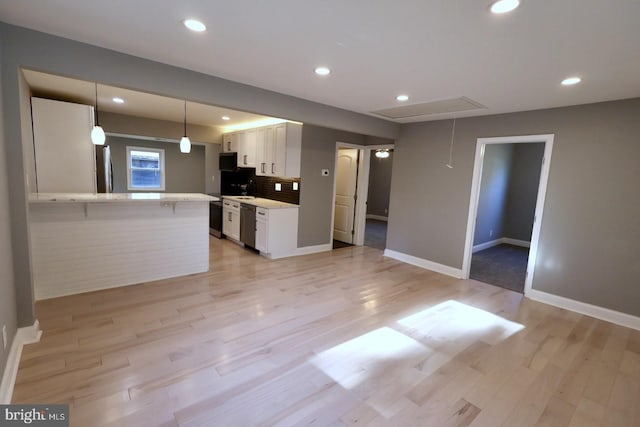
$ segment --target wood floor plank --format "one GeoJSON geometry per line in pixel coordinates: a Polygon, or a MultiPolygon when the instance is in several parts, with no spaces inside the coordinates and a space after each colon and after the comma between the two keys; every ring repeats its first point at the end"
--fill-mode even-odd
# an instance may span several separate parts
{"type": "Polygon", "coordinates": [[[210,272],[206,273],[42,301],[35,306],[43,331],[42,341],[24,348],[13,397],[14,403],[69,403],[72,426],[170,426],[251,425],[390,426],[402,425],[467,426],[562,426],[637,425],[640,415],[640,332],[526,299],[523,295],[472,280],[459,280],[386,258],[379,249],[351,247],[320,254],[270,261],[225,240],[210,239],[210,272]]]}

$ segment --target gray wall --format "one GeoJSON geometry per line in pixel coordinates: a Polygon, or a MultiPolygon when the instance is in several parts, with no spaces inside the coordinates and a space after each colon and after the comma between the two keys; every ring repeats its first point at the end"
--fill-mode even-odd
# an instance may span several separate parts
{"type": "Polygon", "coordinates": [[[506,212],[513,153],[513,144],[486,145],[482,173],[475,232],[473,245],[476,245],[504,237],[503,226],[506,212]]]}
{"type": "Polygon", "coordinates": [[[555,138],[543,219],[533,280],[534,289],[635,315],[640,315],[640,288],[637,283],[640,272],[640,264],[637,260],[640,237],[640,166],[640,98],[627,100],[553,109],[462,119],[457,119],[454,152],[454,170],[446,167],[451,126],[451,120],[404,125],[396,142],[391,195],[387,248],[457,268],[462,266],[476,142],[478,137],[489,137],[554,133],[555,138]]]}
{"type": "MultiPolygon", "coordinates": [[[[7,326],[7,336],[9,341],[5,350],[0,344],[0,378],[2,378],[12,341],[16,331],[17,326],[16,311],[16,304],[14,286],[13,264],[11,246],[11,226],[10,221],[7,170],[5,150],[4,125],[3,109],[0,103],[0,332],[3,325],[7,326]]],[[[0,64],[2,61],[2,51],[0,46],[0,64]]],[[[0,99],[2,95],[2,91],[0,87],[0,99]]]]}
{"type": "Polygon", "coordinates": [[[382,137],[393,138],[398,134],[399,125],[387,121],[242,84],[94,46],[23,28],[0,23],[0,41],[3,51],[2,80],[9,181],[11,185],[9,191],[12,226],[13,263],[16,286],[16,295],[18,310],[18,325],[23,326],[32,324],[35,318],[33,303],[28,231],[28,207],[26,201],[26,188],[24,158],[21,141],[23,135],[20,124],[19,68],[23,67],[50,73],[183,99],[293,120],[338,128],[382,137]]]}
{"type": "Polygon", "coordinates": [[[390,156],[385,159],[376,158],[373,151],[371,152],[370,169],[367,200],[367,214],[388,217],[388,212],[390,195],[393,158],[394,157],[393,150],[390,150],[390,156]]]}
{"type": "Polygon", "coordinates": [[[301,167],[300,201],[298,235],[298,247],[312,246],[330,243],[331,239],[331,221],[333,209],[333,191],[336,149],[336,141],[362,145],[366,143],[366,136],[312,125],[304,124],[302,130],[301,167]],[[321,176],[321,169],[329,169],[329,176],[321,176]]]}
{"type": "Polygon", "coordinates": [[[217,194],[221,193],[220,187],[221,177],[219,167],[219,155],[221,151],[221,144],[210,144],[205,144],[205,192],[209,194],[213,193],[217,194]]]}
{"type": "Polygon", "coordinates": [[[127,175],[126,146],[146,148],[165,149],[165,192],[172,193],[205,193],[205,146],[192,144],[191,152],[187,154],[181,153],[177,143],[160,142],[121,137],[107,136],[107,144],[111,146],[113,171],[114,193],[129,192],[127,185],[127,175]]]}
{"type": "Polygon", "coordinates": [[[526,241],[530,241],[533,227],[533,223],[540,179],[544,149],[544,143],[519,143],[514,145],[511,171],[504,222],[504,237],[526,241]]]}
{"type": "MultiPolygon", "coordinates": [[[[180,140],[184,132],[183,123],[127,115],[108,112],[100,112],[100,123],[106,133],[115,133],[128,135],[149,136],[180,140]]],[[[220,144],[223,133],[221,129],[211,126],[205,126],[194,124],[188,124],[187,131],[191,141],[214,143],[220,144]]]]}

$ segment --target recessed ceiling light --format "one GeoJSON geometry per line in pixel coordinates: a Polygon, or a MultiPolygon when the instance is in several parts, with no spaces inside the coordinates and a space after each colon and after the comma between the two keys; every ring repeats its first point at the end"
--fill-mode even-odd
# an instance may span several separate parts
{"type": "Polygon", "coordinates": [[[397,101],[403,102],[408,100],[410,96],[402,94],[396,97],[397,101]]]}
{"type": "Polygon", "coordinates": [[[124,100],[122,98],[118,97],[115,97],[113,99],[112,97],[112,101],[115,103],[122,104],[124,103],[124,100]]]}
{"type": "Polygon", "coordinates": [[[577,84],[581,82],[581,78],[576,76],[572,77],[569,77],[565,79],[560,83],[565,86],[569,86],[577,84]]]}
{"type": "Polygon", "coordinates": [[[314,70],[317,75],[324,76],[328,75],[332,72],[331,71],[329,68],[325,67],[318,67],[314,70]]]}
{"type": "Polygon", "coordinates": [[[495,14],[502,14],[510,12],[517,8],[520,4],[520,0],[498,0],[493,3],[490,8],[491,12],[495,14]]]}
{"type": "Polygon", "coordinates": [[[223,120],[227,121],[230,120],[230,117],[226,116],[222,116],[222,120],[223,120]]]}
{"type": "Polygon", "coordinates": [[[191,30],[197,32],[202,32],[206,30],[206,26],[200,21],[193,19],[187,19],[183,21],[183,22],[185,26],[186,27],[191,30]]]}

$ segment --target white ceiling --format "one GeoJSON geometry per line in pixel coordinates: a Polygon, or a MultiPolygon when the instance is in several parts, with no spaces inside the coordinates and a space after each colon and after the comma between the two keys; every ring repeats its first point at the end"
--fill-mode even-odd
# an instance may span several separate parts
{"type": "MultiPolygon", "coordinates": [[[[176,99],[143,92],[130,90],[102,84],[97,84],[99,112],[104,111],[128,115],[178,122],[184,121],[184,100],[176,99]],[[125,100],[121,105],[113,101],[114,96],[125,100]]],[[[95,88],[94,83],[30,70],[23,70],[24,76],[34,95],[61,100],[91,105],[95,105],[95,88]]],[[[187,119],[189,124],[195,124],[220,127],[230,131],[236,128],[249,127],[263,123],[273,122],[274,118],[193,102],[187,102],[187,119]],[[228,121],[222,120],[223,115],[229,117],[228,121]]]]}
{"type": "Polygon", "coordinates": [[[142,0],[135,1],[37,0],[22,1],[0,0],[0,20],[275,91],[363,113],[397,106],[395,95],[406,92],[411,98],[408,104],[455,98],[466,97],[487,107],[483,110],[399,120],[407,121],[499,113],[587,103],[640,96],[640,0],[523,0],[520,8],[509,14],[499,16],[488,13],[489,0],[404,0],[400,2],[385,0],[328,0],[312,2],[296,0],[267,1],[263,0],[227,1],[194,0],[174,1],[142,0]],[[206,33],[191,33],[180,23],[186,17],[196,17],[207,24],[206,33]],[[559,82],[569,75],[580,75],[584,82],[574,87],[562,87],[559,82]],[[312,72],[317,65],[328,65],[333,71],[329,77],[319,78],[312,72]]]}

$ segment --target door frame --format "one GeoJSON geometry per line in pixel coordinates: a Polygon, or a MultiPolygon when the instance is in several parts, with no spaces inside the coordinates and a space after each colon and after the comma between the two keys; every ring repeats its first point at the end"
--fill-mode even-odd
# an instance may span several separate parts
{"type": "Polygon", "coordinates": [[[535,143],[544,143],[545,147],[539,182],[533,227],[524,288],[525,295],[531,292],[540,233],[543,215],[554,138],[555,134],[541,134],[539,135],[531,135],[500,137],[477,138],[477,142],[470,199],[462,272],[465,279],[469,279],[477,213],[480,193],[482,172],[486,146],[492,144],[535,143]]]}

